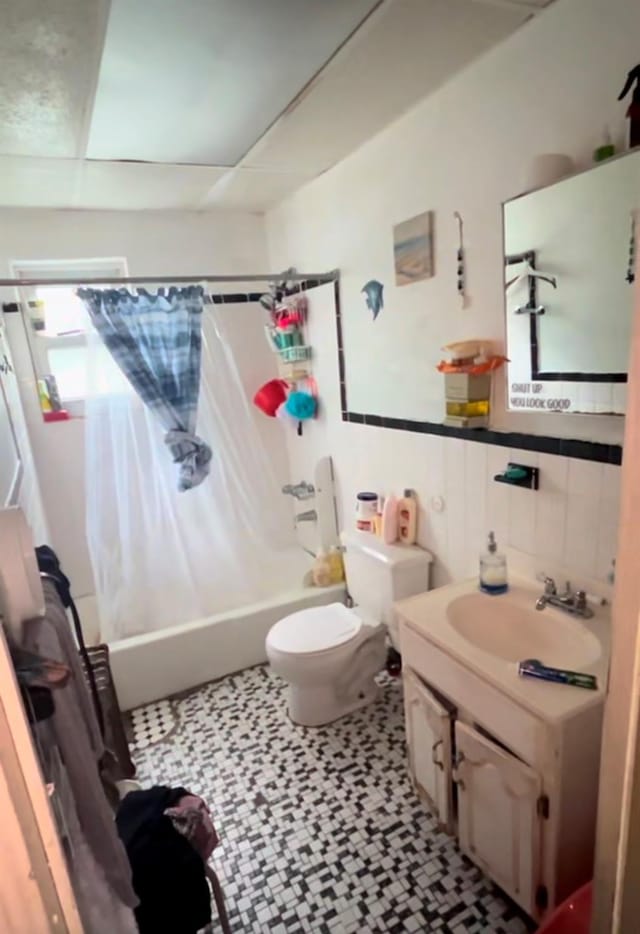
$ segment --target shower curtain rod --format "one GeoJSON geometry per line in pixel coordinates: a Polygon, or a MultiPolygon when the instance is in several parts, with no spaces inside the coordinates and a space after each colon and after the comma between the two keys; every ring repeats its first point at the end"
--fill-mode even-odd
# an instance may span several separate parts
{"type": "Polygon", "coordinates": [[[114,285],[162,283],[179,284],[196,284],[200,282],[231,282],[235,283],[252,282],[301,282],[313,280],[321,284],[327,282],[336,281],[339,277],[339,270],[335,269],[324,273],[290,273],[286,270],[280,273],[245,275],[214,275],[125,277],[108,279],[102,278],[24,278],[0,279],[0,287],[25,287],[57,285],[114,285]]]}

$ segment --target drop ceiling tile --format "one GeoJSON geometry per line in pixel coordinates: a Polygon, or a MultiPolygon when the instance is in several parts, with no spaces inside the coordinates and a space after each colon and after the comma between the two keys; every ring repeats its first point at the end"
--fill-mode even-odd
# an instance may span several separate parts
{"type": "Polygon", "coordinates": [[[152,164],[100,161],[88,161],[83,163],[74,197],[74,207],[88,209],[128,210],[198,208],[212,186],[225,174],[226,170],[214,167],[152,164]]]}
{"type": "Polygon", "coordinates": [[[89,158],[137,160],[234,166],[378,2],[375,0],[165,0],[112,0],[87,152],[89,158]]]}
{"type": "Polygon", "coordinates": [[[108,2],[104,0],[11,0],[0,3],[0,154],[44,157],[75,157],[84,154],[84,120],[90,107],[98,69],[108,2]]]}
{"type": "Polygon", "coordinates": [[[243,208],[247,210],[262,211],[275,204],[312,178],[311,175],[292,172],[288,173],[239,168],[230,170],[211,188],[202,207],[224,207],[243,208]]]}
{"type": "Polygon", "coordinates": [[[284,115],[243,160],[243,165],[282,170],[294,170],[318,174],[333,165],[437,88],[472,61],[515,30],[529,15],[527,10],[471,0],[404,0],[385,5],[367,21],[345,50],[336,57],[296,106],[284,115]]]}
{"type": "Polygon", "coordinates": [[[75,187],[81,168],[81,162],[77,160],[33,158],[25,158],[21,156],[0,156],[0,207],[37,207],[62,208],[71,206],[75,187]]]}

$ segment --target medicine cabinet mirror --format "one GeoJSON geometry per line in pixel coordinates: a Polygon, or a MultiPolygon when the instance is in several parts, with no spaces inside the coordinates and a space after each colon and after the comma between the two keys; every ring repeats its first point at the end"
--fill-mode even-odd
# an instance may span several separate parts
{"type": "Polygon", "coordinates": [[[634,292],[635,236],[640,227],[640,150],[605,161],[592,169],[504,203],[505,300],[508,367],[508,405],[513,411],[545,413],[624,414],[634,292]]]}

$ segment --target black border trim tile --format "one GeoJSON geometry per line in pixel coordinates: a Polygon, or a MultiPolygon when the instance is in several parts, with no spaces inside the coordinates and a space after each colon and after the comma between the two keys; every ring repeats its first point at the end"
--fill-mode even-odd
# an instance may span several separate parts
{"type": "Polygon", "coordinates": [[[450,437],[509,448],[568,457],[618,465],[622,463],[622,446],[572,439],[480,428],[481,429],[462,428],[433,422],[406,420],[369,414],[343,411],[343,421],[368,426],[450,437]]]}

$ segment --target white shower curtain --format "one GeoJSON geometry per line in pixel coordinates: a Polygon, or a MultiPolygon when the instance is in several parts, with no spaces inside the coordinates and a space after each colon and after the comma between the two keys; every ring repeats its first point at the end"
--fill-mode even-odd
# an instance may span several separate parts
{"type": "MultiPolygon", "coordinates": [[[[175,466],[167,455],[162,427],[123,379],[117,391],[104,394],[104,370],[108,368],[113,386],[113,364],[95,332],[90,337],[89,369],[94,390],[89,392],[86,409],[87,536],[95,579],[103,639],[108,642],[192,621],[273,595],[286,582],[286,548],[295,542],[291,519],[263,445],[225,333],[224,312],[214,305],[206,305],[202,325],[202,366],[197,431],[211,443],[213,458],[209,477],[197,488],[180,493],[175,487],[175,466]]],[[[235,314],[257,314],[248,305],[235,314]]]]}

